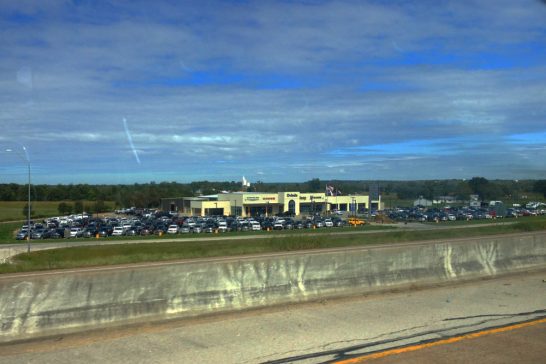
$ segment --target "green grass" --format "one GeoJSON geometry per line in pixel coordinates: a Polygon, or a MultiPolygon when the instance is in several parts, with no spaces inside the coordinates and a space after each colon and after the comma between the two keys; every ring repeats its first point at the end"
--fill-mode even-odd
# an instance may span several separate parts
{"type": "MultiPolygon", "coordinates": [[[[22,221],[26,220],[26,216],[23,215],[23,209],[27,202],[25,201],[0,201],[0,222],[5,221],[22,221]]],[[[64,202],[72,206],[75,205],[73,201],[31,201],[33,213],[32,218],[35,219],[47,217],[57,216],[59,215],[58,206],[61,202],[64,202]]],[[[84,206],[92,206],[96,201],[82,201],[84,206]]],[[[108,205],[113,206],[113,202],[104,202],[108,205]]]]}
{"type": "MultiPolygon", "coordinates": [[[[27,219],[23,214],[23,209],[27,202],[25,201],[0,201],[0,221],[22,221],[27,219]]],[[[54,216],[58,215],[58,206],[60,202],[31,201],[32,207],[34,213],[32,217],[39,217],[54,216]]]]}
{"type": "Polygon", "coordinates": [[[83,267],[167,260],[201,258],[303,250],[358,246],[363,246],[371,244],[388,244],[411,241],[448,239],[534,231],[546,230],[546,218],[518,222],[514,224],[497,226],[482,226],[463,229],[453,229],[437,231],[433,230],[401,230],[389,232],[379,231],[373,234],[340,234],[330,235],[324,234],[310,235],[304,233],[273,235],[268,239],[217,241],[206,240],[200,241],[183,241],[160,243],[126,244],[69,248],[39,251],[21,254],[14,258],[10,264],[0,264],[0,273],[83,267]]]}
{"type": "Polygon", "coordinates": [[[12,243],[16,242],[15,239],[15,235],[18,230],[21,226],[21,223],[4,223],[0,224],[0,243],[4,242],[7,243],[12,243]]]}

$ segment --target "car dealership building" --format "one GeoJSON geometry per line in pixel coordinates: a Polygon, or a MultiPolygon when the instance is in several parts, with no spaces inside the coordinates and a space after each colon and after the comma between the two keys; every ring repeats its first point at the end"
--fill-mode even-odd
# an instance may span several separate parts
{"type": "Polygon", "coordinates": [[[353,195],[333,196],[322,193],[281,192],[275,193],[249,192],[232,192],[215,195],[193,197],[171,198],[161,198],[161,209],[165,211],[176,212],[182,215],[193,216],[228,215],[245,217],[256,216],[273,216],[278,214],[307,215],[315,213],[328,213],[333,211],[362,212],[370,207],[374,209],[381,209],[381,196],[370,201],[370,195],[353,195]]]}

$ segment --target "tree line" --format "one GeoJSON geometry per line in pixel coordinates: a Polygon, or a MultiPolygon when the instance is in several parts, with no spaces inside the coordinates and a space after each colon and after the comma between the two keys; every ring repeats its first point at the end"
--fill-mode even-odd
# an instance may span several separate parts
{"type": "MultiPolygon", "coordinates": [[[[327,185],[334,186],[335,190],[342,195],[368,193],[376,187],[383,195],[394,196],[399,199],[413,199],[422,196],[430,200],[441,196],[452,196],[460,200],[468,200],[470,194],[478,194],[482,200],[517,200],[527,193],[539,193],[546,197],[546,180],[491,180],[481,177],[474,177],[468,180],[381,181],[320,180],[316,178],[300,183],[267,183],[260,181],[252,184],[247,190],[257,192],[297,191],[302,192],[324,192],[327,185]]],[[[225,191],[240,191],[242,187],[241,182],[229,181],[219,182],[198,181],[189,183],[167,182],[124,185],[95,185],[85,184],[31,185],[31,201],[94,201],[99,210],[105,202],[113,203],[117,207],[128,207],[132,206],[140,208],[157,207],[161,198],[184,197],[215,194],[225,191]]],[[[11,184],[0,184],[0,201],[26,201],[28,197],[28,185],[11,184]]],[[[73,211],[78,212],[80,206],[73,206],[73,211]]]]}

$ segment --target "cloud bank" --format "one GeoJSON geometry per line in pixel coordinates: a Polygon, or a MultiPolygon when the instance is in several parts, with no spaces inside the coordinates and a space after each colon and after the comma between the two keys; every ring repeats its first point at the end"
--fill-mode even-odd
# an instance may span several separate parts
{"type": "MultiPolygon", "coordinates": [[[[153,181],[239,180],[242,175],[264,181],[301,181],[316,177],[323,179],[421,179],[466,178],[478,175],[490,178],[546,178],[546,102],[546,7],[541,1],[425,1],[415,4],[403,2],[351,1],[287,1],[205,2],[143,1],[121,2],[17,1],[0,7],[0,91],[0,144],[3,150],[21,143],[29,150],[36,183],[128,183],[153,181]],[[130,124],[130,144],[125,120],[130,124]]],[[[25,182],[25,165],[14,155],[3,153],[0,159],[1,182],[25,182]]]]}

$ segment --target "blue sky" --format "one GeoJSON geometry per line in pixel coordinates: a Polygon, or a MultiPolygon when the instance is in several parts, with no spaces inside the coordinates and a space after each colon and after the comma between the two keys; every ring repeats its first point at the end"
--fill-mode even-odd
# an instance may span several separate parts
{"type": "Polygon", "coordinates": [[[26,182],[26,166],[22,146],[27,147],[34,183],[142,183],[151,181],[240,180],[243,175],[251,181],[305,181],[313,178],[383,180],[470,178],[474,176],[511,179],[546,178],[546,4],[542,1],[312,1],[19,1],[0,1],[0,183],[26,182]]]}

